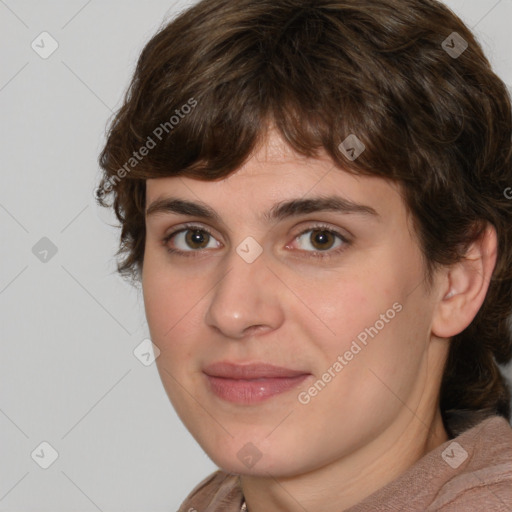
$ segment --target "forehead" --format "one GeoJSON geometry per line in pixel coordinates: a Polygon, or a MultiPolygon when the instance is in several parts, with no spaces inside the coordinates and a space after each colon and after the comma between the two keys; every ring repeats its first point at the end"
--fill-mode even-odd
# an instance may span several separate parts
{"type": "MultiPolygon", "coordinates": [[[[282,135],[277,130],[275,127],[271,126],[265,133],[265,135],[261,138],[252,155],[255,162],[264,163],[270,163],[277,164],[289,161],[300,161],[307,162],[307,157],[296,152],[290,145],[286,143],[282,135]]],[[[328,158],[324,151],[320,151],[320,158],[328,158]]]]}
{"type": "Polygon", "coordinates": [[[281,202],[314,197],[335,195],[353,202],[371,204],[374,209],[390,210],[405,209],[398,184],[377,176],[358,175],[338,167],[323,149],[313,158],[298,153],[286,143],[280,134],[274,129],[270,129],[241,167],[222,179],[206,181],[182,176],[160,178],[147,180],[147,204],[168,197],[180,197],[209,204],[215,209],[235,212],[241,215],[241,208],[245,211],[252,209],[261,213],[281,202]]]}

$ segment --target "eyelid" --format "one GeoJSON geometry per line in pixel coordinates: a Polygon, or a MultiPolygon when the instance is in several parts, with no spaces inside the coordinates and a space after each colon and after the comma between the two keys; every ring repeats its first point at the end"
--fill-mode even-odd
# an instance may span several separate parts
{"type": "MultiPolygon", "coordinates": [[[[337,227],[321,221],[313,222],[312,226],[311,224],[306,227],[298,228],[301,230],[294,236],[294,240],[301,236],[309,231],[316,230],[324,230],[332,233],[340,237],[343,241],[348,242],[354,237],[348,230],[337,227]]],[[[306,222],[300,224],[308,224],[306,222]]]]}
{"type": "MultiPolygon", "coordinates": [[[[185,223],[177,227],[174,227],[170,232],[165,234],[161,241],[164,246],[173,238],[184,231],[193,230],[206,232],[210,236],[218,242],[222,244],[217,238],[212,229],[206,226],[192,222],[188,223],[185,223]]],[[[182,251],[178,249],[173,251],[177,253],[188,252],[202,252],[199,250],[182,251]]]]}
{"type": "Polygon", "coordinates": [[[312,257],[321,258],[325,259],[335,257],[345,250],[349,246],[352,244],[352,236],[347,236],[340,232],[340,228],[335,228],[327,224],[320,222],[303,229],[297,234],[293,238],[292,242],[286,245],[285,248],[289,250],[290,245],[310,231],[323,231],[328,232],[338,238],[342,242],[341,246],[332,249],[308,251],[306,250],[298,250],[299,253],[304,253],[312,257]]]}

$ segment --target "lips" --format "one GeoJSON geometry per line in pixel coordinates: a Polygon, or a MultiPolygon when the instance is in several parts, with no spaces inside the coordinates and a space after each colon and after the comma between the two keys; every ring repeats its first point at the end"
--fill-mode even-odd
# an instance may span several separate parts
{"type": "Polygon", "coordinates": [[[279,395],[296,387],[311,375],[307,372],[263,363],[241,364],[226,362],[218,362],[206,366],[203,371],[208,381],[210,390],[218,397],[229,402],[244,404],[256,403],[279,395]]]}
{"type": "Polygon", "coordinates": [[[307,372],[300,371],[263,363],[247,364],[244,365],[240,364],[224,362],[219,362],[208,366],[203,370],[209,376],[231,379],[252,379],[275,378],[288,378],[295,377],[306,374],[307,372]]]}

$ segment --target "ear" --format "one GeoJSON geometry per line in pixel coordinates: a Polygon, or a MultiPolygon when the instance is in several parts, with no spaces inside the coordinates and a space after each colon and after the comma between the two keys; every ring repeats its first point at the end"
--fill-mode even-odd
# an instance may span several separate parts
{"type": "Polygon", "coordinates": [[[442,275],[439,288],[440,296],[434,312],[432,323],[432,333],[436,336],[443,338],[449,338],[463,331],[473,320],[484,301],[496,262],[497,254],[497,237],[495,228],[488,223],[481,236],[468,249],[464,259],[452,266],[446,268],[442,275]]]}

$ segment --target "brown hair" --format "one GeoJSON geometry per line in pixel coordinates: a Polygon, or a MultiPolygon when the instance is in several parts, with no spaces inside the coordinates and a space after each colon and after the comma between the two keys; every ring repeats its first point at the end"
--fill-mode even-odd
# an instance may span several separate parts
{"type": "Polygon", "coordinates": [[[507,320],[512,312],[512,202],[503,191],[512,186],[511,101],[503,82],[495,75],[472,33],[448,8],[434,0],[203,0],[162,28],[144,47],[123,105],[113,119],[100,160],[104,174],[96,195],[101,206],[113,206],[121,225],[119,272],[138,281],[143,263],[145,238],[145,179],[181,175],[209,181],[224,176],[238,169],[262,140],[269,125],[275,126],[286,142],[301,155],[314,156],[324,149],[338,167],[356,173],[376,175],[399,183],[408,209],[412,212],[429,279],[435,266],[452,264],[462,258],[468,245],[480,235],[487,221],[496,228],[499,246],[497,263],[484,304],[469,327],[453,338],[441,386],[440,408],[447,430],[452,437],[486,417],[497,414],[510,419],[510,390],[496,363],[508,364],[512,356],[512,336],[507,320]],[[353,133],[367,148],[355,161],[348,158],[338,145],[353,133]]]}

